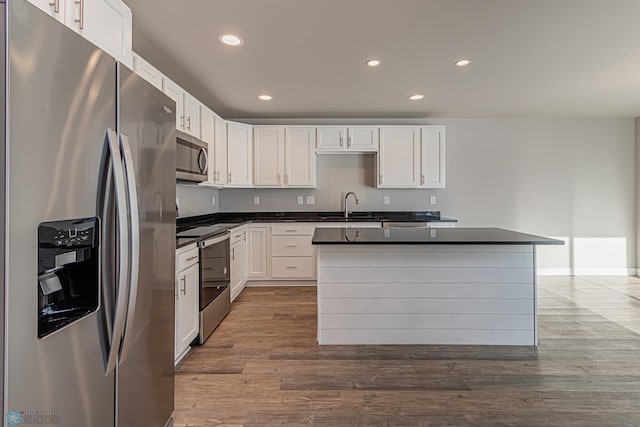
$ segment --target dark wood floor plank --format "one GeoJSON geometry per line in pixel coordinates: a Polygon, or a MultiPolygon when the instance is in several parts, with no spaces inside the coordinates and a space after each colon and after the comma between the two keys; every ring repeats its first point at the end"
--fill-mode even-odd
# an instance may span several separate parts
{"type": "Polygon", "coordinates": [[[203,347],[197,347],[176,370],[175,427],[241,426],[502,426],[640,426],[640,279],[624,277],[539,277],[539,347],[464,346],[318,346],[316,342],[316,290],[312,287],[271,287],[247,288],[233,304],[231,312],[203,347]]]}

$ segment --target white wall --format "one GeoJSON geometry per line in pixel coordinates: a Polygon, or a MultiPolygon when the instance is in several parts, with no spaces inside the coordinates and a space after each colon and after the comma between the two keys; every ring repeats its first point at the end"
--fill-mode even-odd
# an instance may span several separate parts
{"type": "Polygon", "coordinates": [[[184,217],[200,215],[218,212],[219,200],[219,193],[217,189],[203,187],[199,187],[195,185],[177,185],[176,190],[176,197],[179,202],[179,217],[183,218],[184,217]],[[212,203],[212,197],[215,197],[216,202],[215,207],[212,203]]]}
{"type": "MultiPolygon", "coordinates": [[[[356,191],[362,203],[357,210],[440,210],[442,215],[458,219],[461,227],[498,227],[562,238],[568,242],[564,247],[540,247],[538,253],[539,266],[547,273],[608,274],[621,274],[636,266],[636,245],[635,124],[633,119],[445,119],[439,120],[385,120],[386,123],[442,124],[446,126],[446,169],[447,188],[438,190],[379,190],[374,188],[374,155],[318,155],[318,188],[313,190],[224,189],[220,193],[222,211],[341,210],[344,191],[356,191]],[[297,206],[296,195],[316,195],[316,206],[297,206]],[[391,196],[391,206],[382,205],[382,195],[391,196]],[[429,195],[437,195],[437,206],[429,206],[429,195]],[[261,206],[253,206],[253,195],[260,195],[261,206]]],[[[280,123],[302,124],[329,123],[325,121],[295,120],[280,120],[280,123]]],[[[335,120],[330,123],[380,123],[380,120],[335,120]]],[[[274,123],[274,120],[246,120],[253,123],[274,123]]]]}

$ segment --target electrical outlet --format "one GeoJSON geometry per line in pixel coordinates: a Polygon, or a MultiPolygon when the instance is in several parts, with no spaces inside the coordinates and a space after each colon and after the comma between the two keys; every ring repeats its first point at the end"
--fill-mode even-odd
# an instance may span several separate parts
{"type": "Polygon", "coordinates": [[[253,204],[255,205],[259,205],[260,203],[260,197],[258,196],[254,196],[253,199],[253,204]]]}
{"type": "Polygon", "coordinates": [[[297,204],[299,205],[303,205],[304,203],[304,197],[302,196],[297,196],[297,204]]]}
{"type": "Polygon", "coordinates": [[[315,203],[315,197],[313,196],[306,196],[306,204],[309,205],[314,205],[315,203]]]}
{"type": "Polygon", "coordinates": [[[436,196],[431,196],[430,199],[430,204],[432,205],[436,205],[436,196]]]}
{"type": "Polygon", "coordinates": [[[212,206],[215,206],[216,204],[216,196],[212,196],[212,206]]]}
{"type": "Polygon", "coordinates": [[[389,205],[390,203],[390,196],[384,196],[383,199],[383,204],[385,205],[389,205]]]}

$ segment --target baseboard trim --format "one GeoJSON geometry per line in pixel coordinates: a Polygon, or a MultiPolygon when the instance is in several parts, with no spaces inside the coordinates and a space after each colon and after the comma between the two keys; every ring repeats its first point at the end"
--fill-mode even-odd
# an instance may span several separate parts
{"type": "Polygon", "coordinates": [[[245,286],[250,287],[274,287],[303,286],[316,286],[316,280],[273,280],[255,280],[247,281],[245,286]]]}
{"type": "Polygon", "coordinates": [[[640,269],[632,268],[539,268],[536,273],[540,276],[638,276],[640,272],[640,269]]]}

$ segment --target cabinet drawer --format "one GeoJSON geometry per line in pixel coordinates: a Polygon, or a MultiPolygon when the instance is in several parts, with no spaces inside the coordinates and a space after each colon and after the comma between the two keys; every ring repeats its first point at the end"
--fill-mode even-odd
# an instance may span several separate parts
{"type": "Polygon", "coordinates": [[[312,236],[314,232],[315,228],[315,224],[292,224],[288,225],[272,225],[272,236],[276,236],[278,235],[282,236],[293,235],[299,235],[312,236]]]}
{"type": "Polygon", "coordinates": [[[178,254],[177,256],[178,260],[177,265],[177,271],[181,271],[190,266],[199,262],[199,250],[197,247],[178,254]]]}
{"type": "Polygon", "coordinates": [[[312,239],[312,236],[300,236],[296,235],[288,236],[279,236],[272,236],[271,243],[271,256],[278,256],[308,257],[313,255],[313,248],[311,243],[312,239]]]}
{"type": "Polygon", "coordinates": [[[272,265],[272,278],[298,278],[309,279],[313,278],[314,271],[313,264],[313,257],[272,257],[271,267],[272,265]]]}
{"type": "Polygon", "coordinates": [[[232,245],[242,240],[246,240],[246,228],[241,228],[243,229],[235,229],[231,230],[230,239],[230,244],[232,245]]]}

